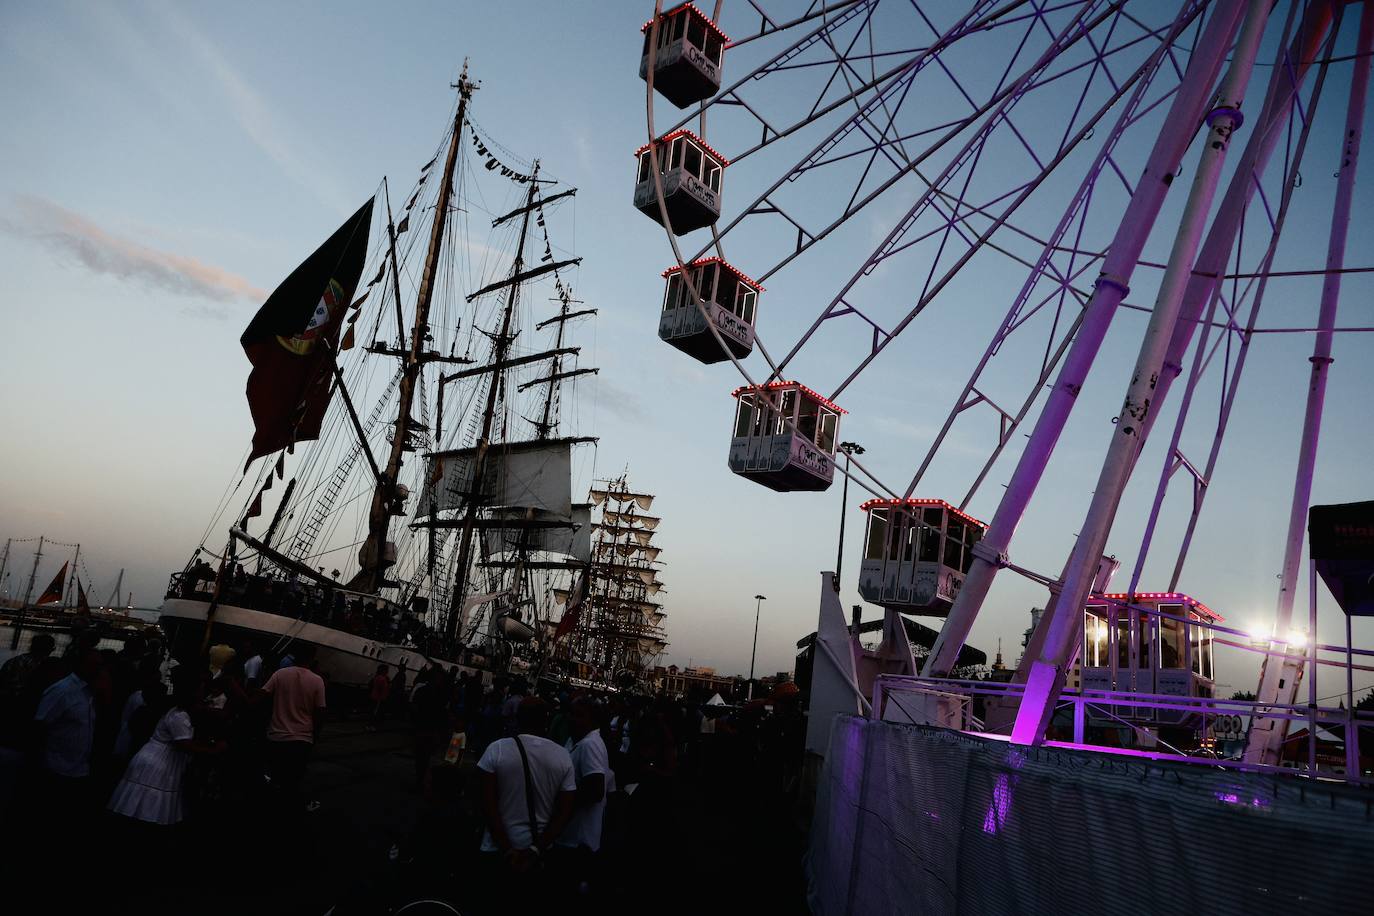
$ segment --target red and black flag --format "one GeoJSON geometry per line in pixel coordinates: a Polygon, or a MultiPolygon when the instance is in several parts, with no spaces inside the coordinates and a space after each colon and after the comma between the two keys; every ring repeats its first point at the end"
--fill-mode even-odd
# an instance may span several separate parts
{"type": "Polygon", "coordinates": [[[553,642],[557,642],[573,630],[579,619],[587,596],[589,573],[589,569],[584,569],[578,582],[570,594],[565,611],[556,628],[553,638],[553,642]]]}
{"type": "Polygon", "coordinates": [[[35,602],[36,606],[56,602],[62,599],[64,582],[69,564],[64,562],[62,568],[35,602]]]}
{"type": "Polygon", "coordinates": [[[332,366],[342,320],[359,282],[367,252],[373,204],[371,198],[272,292],[241,337],[241,343],[253,367],[247,382],[247,396],[255,428],[250,461],[298,442],[317,438],[330,399],[332,366]]]}
{"type": "Polygon", "coordinates": [[[92,612],[83,586],[79,579],[77,580],[78,602],[77,610],[79,614],[83,616],[89,616],[92,612]]]}

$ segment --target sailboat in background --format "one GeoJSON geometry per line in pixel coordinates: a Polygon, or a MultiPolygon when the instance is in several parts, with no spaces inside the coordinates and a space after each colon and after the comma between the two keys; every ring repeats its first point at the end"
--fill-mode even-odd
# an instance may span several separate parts
{"type": "Polygon", "coordinates": [[[575,194],[499,144],[470,117],[477,86],[463,69],[451,126],[394,220],[387,190],[363,206],[274,292],[242,337],[254,367],[247,390],[256,428],[248,463],[265,458],[225,500],[213,530],[236,500],[247,507],[234,517],[222,552],[201,543],[185,568],[172,576],[161,616],[176,653],[195,654],[213,642],[252,643],[259,651],[284,653],[295,641],[313,643],[321,669],[337,685],[362,686],[382,663],[416,670],[429,665],[456,666],[493,676],[543,670],[560,613],[556,599],[593,563],[591,506],[572,503],[575,478],[591,471],[596,439],[575,429],[577,381],[598,371],[582,364],[570,337],[578,322],[597,314],[574,297],[568,276],[582,259],[564,256],[550,229],[575,194]],[[381,205],[387,210],[381,242],[369,242],[381,205]],[[504,193],[509,210],[475,218],[504,193]],[[372,344],[356,348],[357,338],[371,328],[372,344]]]}
{"type": "Polygon", "coordinates": [[[141,633],[152,625],[146,610],[132,608],[133,595],[122,601],[123,568],[119,573],[109,599],[102,605],[91,605],[86,586],[91,583],[90,573],[81,559],[81,545],[57,541],[43,535],[35,538],[7,539],[0,553],[0,661],[27,650],[36,634],[45,633],[53,638],[57,651],[62,651],[78,633],[95,633],[100,648],[118,649],[128,637],[141,633]],[[32,564],[20,599],[11,592],[13,546],[24,542],[36,542],[32,564]],[[45,547],[72,547],[72,557],[64,561],[48,584],[35,594],[45,547]]]}
{"type": "Polygon", "coordinates": [[[589,492],[591,523],[587,543],[590,560],[576,590],[556,592],[556,600],[569,606],[555,634],[553,657],[549,668],[576,685],[627,688],[644,681],[645,674],[668,646],[663,624],[667,614],[655,596],[667,591],[659,577],[662,549],[652,544],[662,518],[647,514],[655,495],[632,490],[626,474],[617,478],[598,482],[589,492]]]}

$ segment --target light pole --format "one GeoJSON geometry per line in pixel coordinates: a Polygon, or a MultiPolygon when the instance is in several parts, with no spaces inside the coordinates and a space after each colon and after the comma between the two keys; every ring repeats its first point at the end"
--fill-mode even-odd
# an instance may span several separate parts
{"type": "Polygon", "coordinates": [[[842,499],[836,568],[833,580],[833,586],[836,592],[840,592],[840,581],[844,543],[845,519],[848,502],[847,497],[850,463],[853,454],[864,454],[865,449],[856,442],[848,441],[840,444],[838,449],[846,455],[846,463],[842,494],[842,499]]]}
{"type": "Polygon", "coordinates": [[[747,699],[752,700],[754,685],[755,662],[757,645],[757,639],[762,600],[766,600],[766,596],[760,595],[755,595],[756,601],[756,617],[754,633],[753,646],[751,653],[751,663],[748,688],[748,694],[747,699]]]}

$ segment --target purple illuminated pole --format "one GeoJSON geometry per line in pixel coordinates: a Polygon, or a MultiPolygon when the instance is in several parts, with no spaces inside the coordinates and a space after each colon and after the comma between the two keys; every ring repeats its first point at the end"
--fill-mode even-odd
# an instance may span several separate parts
{"type": "MultiPolygon", "coordinates": [[[[1293,704],[1302,675],[1300,657],[1288,655],[1290,629],[1314,474],[1335,325],[1364,117],[1374,41],[1374,5],[1363,3],[1329,240],[1316,337],[1311,362],[1310,378],[1276,612],[1275,627],[1263,665],[1256,701],[1261,704],[1293,704]]],[[[1251,723],[1244,760],[1249,763],[1277,764],[1289,720],[1254,716],[1251,723]]],[[[1307,635],[1315,643],[1315,631],[1307,635]]]]}
{"type": "Polygon", "coordinates": [[[1069,666],[1076,652],[1082,625],[1082,608],[1090,591],[1122,495],[1144,439],[1146,417],[1159,407],[1151,401],[1182,306],[1183,295],[1201,243],[1234,130],[1242,123],[1241,106],[1271,6],[1270,0],[1250,0],[1231,63],[1206,119],[1209,128],[1189,194],[1120,414],[1113,422],[1110,444],[1088,511],[1071,554],[1053,618],[1040,624],[1046,630],[1043,647],[1028,671],[1025,691],[1011,736],[1015,744],[1041,743],[1069,666]]]}
{"type": "Polygon", "coordinates": [[[944,676],[951,670],[1005,557],[1010,540],[1037,486],[1118,307],[1129,288],[1129,281],[1181,160],[1208,107],[1211,91],[1241,19],[1241,3],[1218,3],[1195,50],[1139,180],[1126,207],[1085,310],[1083,320],[985,536],[973,549],[974,559],[961,590],[923,668],[922,674],[944,676]]]}

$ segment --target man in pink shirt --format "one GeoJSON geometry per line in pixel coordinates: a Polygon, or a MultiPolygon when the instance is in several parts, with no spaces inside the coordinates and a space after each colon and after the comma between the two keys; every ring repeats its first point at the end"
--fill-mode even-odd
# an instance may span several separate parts
{"type": "Polygon", "coordinates": [[[286,794],[288,802],[295,805],[299,803],[299,788],[312,747],[322,727],[325,707],[325,689],[323,679],[308,667],[314,656],[314,646],[308,643],[300,643],[293,647],[295,665],[278,669],[263,686],[262,692],[272,697],[272,712],[267,731],[268,769],[273,784],[286,794]]]}

